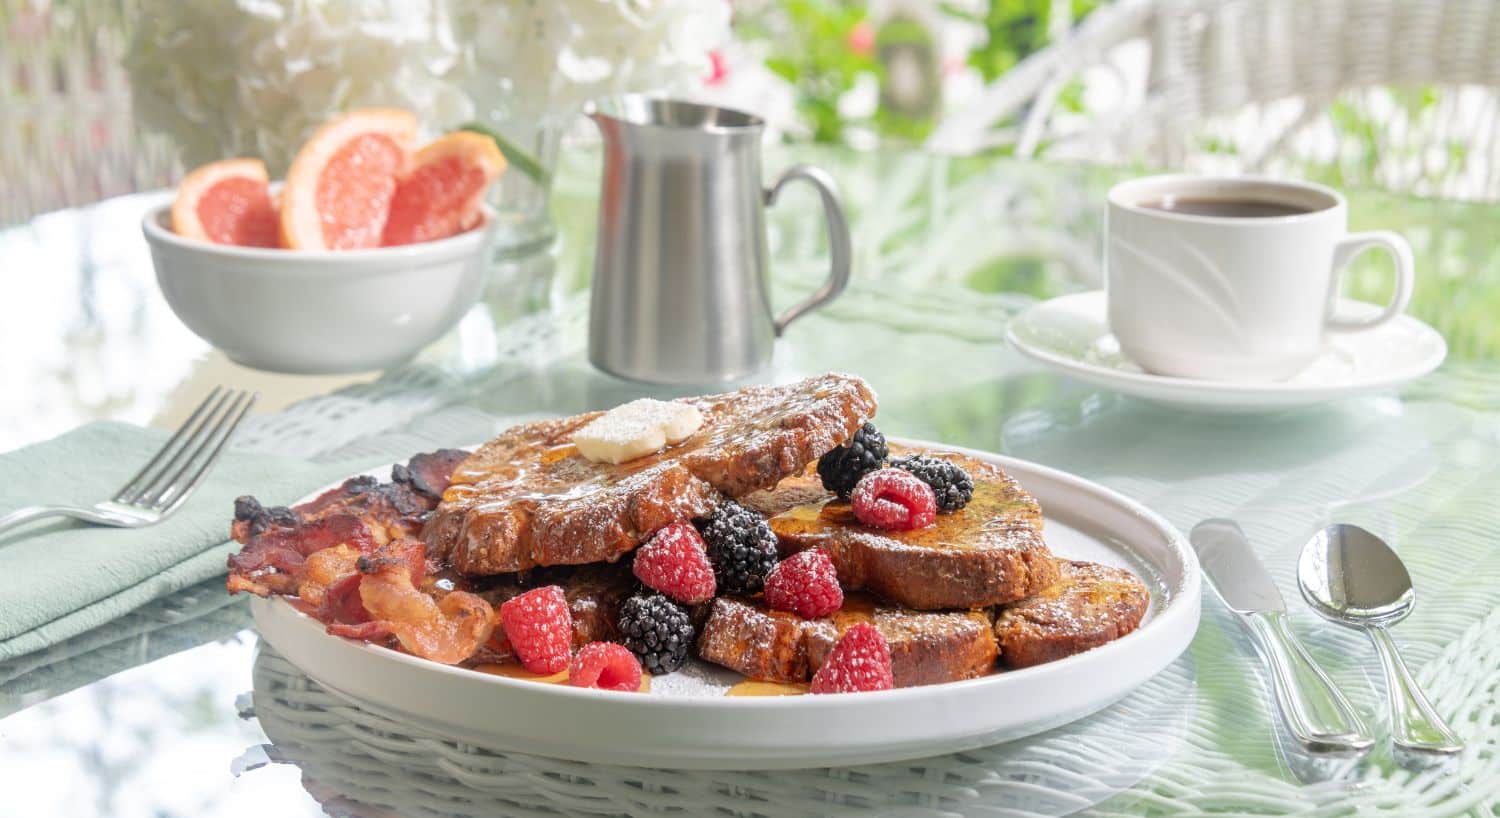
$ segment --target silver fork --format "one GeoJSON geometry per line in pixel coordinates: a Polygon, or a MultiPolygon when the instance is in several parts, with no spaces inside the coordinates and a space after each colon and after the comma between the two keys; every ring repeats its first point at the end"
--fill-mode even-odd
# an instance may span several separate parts
{"type": "Polygon", "coordinates": [[[32,521],[48,517],[65,516],[100,525],[133,528],[157,524],[173,514],[199,486],[217,460],[230,437],[258,397],[256,393],[216,387],[145,466],[108,500],[86,507],[51,505],[23,507],[0,518],[0,533],[32,521]]]}

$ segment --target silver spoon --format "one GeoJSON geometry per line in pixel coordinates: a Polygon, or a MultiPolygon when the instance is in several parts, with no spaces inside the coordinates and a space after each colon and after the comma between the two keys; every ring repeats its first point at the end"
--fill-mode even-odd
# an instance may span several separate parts
{"type": "Polygon", "coordinates": [[[1392,737],[1398,759],[1411,764],[1435,761],[1462,751],[1463,743],[1436,712],[1402,660],[1387,628],[1407,617],[1415,603],[1415,594],[1408,572],[1397,554],[1381,538],[1353,524],[1334,524],[1320,531],[1303,548],[1298,565],[1298,582],[1302,595],[1314,610],[1331,621],[1365,631],[1370,637],[1383,666],[1390,709],[1392,737]]]}

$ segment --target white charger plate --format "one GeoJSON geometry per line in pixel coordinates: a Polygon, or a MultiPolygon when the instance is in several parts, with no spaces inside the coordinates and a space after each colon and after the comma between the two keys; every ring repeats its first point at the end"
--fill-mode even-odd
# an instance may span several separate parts
{"type": "MultiPolygon", "coordinates": [[[[1274,382],[1233,382],[1163,376],[1145,372],[1122,352],[1108,327],[1105,291],[1093,291],[1053,298],[1029,308],[1011,320],[1006,338],[1024,355],[1085,382],[1155,403],[1207,411],[1249,413],[1297,408],[1333,400],[1389,390],[1436,370],[1447,356],[1446,342],[1436,330],[1407,314],[1372,329],[1349,333],[1330,333],[1318,358],[1301,372],[1288,379],[1274,382]]],[[[1343,298],[1338,314],[1359,318],[1379,314],[1380,306],[1343,298]]]]}
{"type": "Polygon", "coordinates": [[[914,447],[956,451],[1001,466],[1040,501],[1046,521],[1044,536],[1054,554],[1130,568],[1150,587],[1153,604],[1136,632],[1093,650],[1041,666],[959,682],[870,693],[776,697],[725,697],[722,692],[738,677],[694,662],[682,671],[653,679],[650,695],[590,690],[508,678],[439,664],[374,645],[327,635],[322,625],[279,598],[251,600],[261,638],[320,684],[370,711],[485,748],[599,763],[691,769],[787,769],[894,761],[987,746],[1034,734],[1082,718],[1117,700],[1173,662],[1191,642],[1199,621],[1201,588],[1198,562],[1187,542],[1168,522],[1134,501],[1082,478],[1018,459],[936,444],[898,441],[914,447]]]}

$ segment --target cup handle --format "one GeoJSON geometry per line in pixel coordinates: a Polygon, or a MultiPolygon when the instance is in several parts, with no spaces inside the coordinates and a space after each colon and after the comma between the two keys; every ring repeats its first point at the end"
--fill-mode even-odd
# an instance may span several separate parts
{"type": "Polygon", "coordinates": [[[779,337],[790,323],[809,312],[834,300],[848,286],[851,269],[851,246],[847,222],[838,198],[836,185],[831,176],[821,169],[810,165],[796,165],[784,171],[763,195],[766,206],[774,205],[779,192],[788,183],[797,180],[806,181],[815,187],[820,195],[824,211],[830,251],[830,274],[822,287],[778,317],[774,323],[775,335],[779,337]]]}
{"type": "Polygon", "coordinates": [[[1350,332],[1369,329],[1393,319],[1404,311],[1410,300],[1414,283],[1414,264],[1410,246],[1401,235],[1388,231],[1371,231],[1350,234],[1341,239],[1335,248],[1333,262],[1335,272],[1333,289],[1330,293],[1327,326],[1331,331],[1350,332]],[[1337,301],[1338,283],[1341,273],[1355,257],[1369,249],[1382,249],[1389,253],[1395,264],[1395,291],[1391,302],[1379,315],[1364,319],[1341,318],[1333,314],[1337,301]]]}

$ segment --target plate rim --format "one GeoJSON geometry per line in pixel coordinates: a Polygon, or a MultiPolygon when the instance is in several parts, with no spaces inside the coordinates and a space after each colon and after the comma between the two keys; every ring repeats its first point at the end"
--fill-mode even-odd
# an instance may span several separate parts
{"type": "MultiPolygon", "coordinates": [[[[739,709],[808,709],[854,698],[897,706],[909,699],[931,698],[935,691],[965,690],[982,686],[1000,686],[1019,677],[1028,680],[1051,675],[1064,675],[1080,664],[1102,662],[1186,618],[1200,618],[1200,611],[1190,602],[1201,597],[1201,574],[1196,555],[1185,537],[1172,523],[1140,502],[1095,481],[1036,462],[982,450],[892,435],[888,440],[899,445],[967,455],[1006,468],[1012,463],[1076,490],[1099,494],[1121,509],[1125,509],[1167,536],[1166,542],[1182,564],[1182,581],[1168,590],[1166,603],[1145,623],[1127,635],[1090,650],[1028,668],[993,673],[970,679],[878,691],[799,696],[752,697],[706,696],[660,696],[533,682],[436,662],[378,645],[327,634],[321,623],[296,608],[282,597],[252,597],[251,604],[259,638],[265,638],[260,627],[260,617],[291,614],[305,627],[320,629],[325,638],[343,641],[351,647],[418,668],[473,681],[479,679],[503,689],[586,700],[608,697],[642,709],[695,710],[706,706],[739,709]]],[[[343,480],[323,486],[295,502],[300,503],[341,484],[343,480]]],[[[387,470],[388,464],[350,474],[343,479],[387,470]]]]}
{"type": "MultiPolygon", "coordinates": [[[[1044,308],[1065,301],[1104,301],[1106,290],[1097,289],[1057,296],[1031,304],[1009,320],[1005,333],[1007,342],[1024,356],[1088,382],[1138,397],[1181,404],[1231,406],[1304,404],[1334,397],[1359,395],[1411,382],[1436,370],[1446,359],[1449,351],[1446,339],[1434,327],[1404,311],[1395,320],[1405,322],[1435,342],[1434,352],[1409,365],[1377,377],[1337,384],[1303,385],[1280,382],[1241,382],[1172,377],[1143,372],[1128,372],[1089,363],[1080,359],[1063,355],[1025,340],[1016,331],[1017,324],[1044,308]]],[[[1350,298],[1340,298],[1339,304],[1359,304],[1379,309],[1379,305],[1350,298]]]]}

